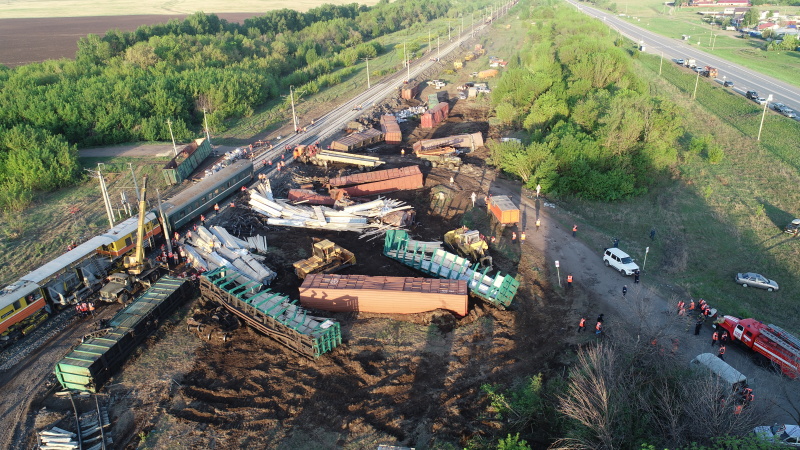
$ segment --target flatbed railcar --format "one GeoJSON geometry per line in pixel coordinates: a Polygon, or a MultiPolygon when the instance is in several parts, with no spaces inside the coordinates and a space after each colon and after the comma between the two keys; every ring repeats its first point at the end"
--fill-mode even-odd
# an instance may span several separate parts
{"type": "MultiPolygon", "coordinates": [[[[25,334],[46,319],[55,307],[65,306],[82,300],[80,295],[103,281],[113,263],[133,249],[139,219],[135,216],[125,220],[106,232],[92,238],[25,275],[18,280],[0,290],[0,349],[25,334]]],[[[240,160],[203,179],[167,200],[162,206],[170,228],[176,230],[192,221],[215,204],[223,201],[253,179],[254,167],[250,160],[240,160]]],[[[149,238],[164,235],[163,225],[154,210],[146,214],[145,237],[149,238]]]]}

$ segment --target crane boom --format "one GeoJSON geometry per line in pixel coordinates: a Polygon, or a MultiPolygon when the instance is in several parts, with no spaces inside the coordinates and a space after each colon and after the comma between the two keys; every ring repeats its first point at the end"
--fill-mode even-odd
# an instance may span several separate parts
{"type": "Polygon", "coordinates": [[[136,246],[133,255],[126,257],[125,266],[131,274],[137,274],[145,270],[144,263],[145,258],[144,251],[144,230],[147,205],[146,201],[147,175],[143,179],[140,196],[139,207],[139,214],[137,231],[136,246]]]}

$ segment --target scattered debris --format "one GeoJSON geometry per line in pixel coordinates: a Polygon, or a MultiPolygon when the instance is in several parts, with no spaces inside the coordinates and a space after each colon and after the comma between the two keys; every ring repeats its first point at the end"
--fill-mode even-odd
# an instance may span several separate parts
{"type": "MultiPolygon", "coordinates": [[[[185,249],[187,253],[187,258],[194,267],[199,270],[211,270],[228,265],[234,270],[242,274],[251,280],[261,284],[268,285],[275,279],[276,273],[262,264],[258,260],[263,258],[251,254],[248,250],[249,246],[248,242],[232,236],[224,228],[217,226],[211,227],[211,231],[202,226],[198,226],[196,232],[190,237],[185,238],[185,249]]],[[[256,237],[263,240],[263,247],[266,247],[266,240],[262,237],[256,237]]]]}

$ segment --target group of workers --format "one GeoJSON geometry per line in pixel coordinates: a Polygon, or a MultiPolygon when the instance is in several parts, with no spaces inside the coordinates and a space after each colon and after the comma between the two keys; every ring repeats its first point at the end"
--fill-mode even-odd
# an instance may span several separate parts
{"type": "Polygon", "coordinates": [[[94,314],[95,306],[94,302],[82,302],[75,305],[77,313],[80,317],[83,317],[94,314]]]}
{"type": "MultiPolygon", "coordinates": [[[[712,314],[711,308],[704,299],[701,298],[697,303],[692,299],[688,306],[688,312],[691,313],[698,312],[698,314],[704,318],[710,318],[712,314]]],[[[687,307],[685,302],[681,300],[677,302],[677,314],[682,316],[687,314],[687,307]]]]}

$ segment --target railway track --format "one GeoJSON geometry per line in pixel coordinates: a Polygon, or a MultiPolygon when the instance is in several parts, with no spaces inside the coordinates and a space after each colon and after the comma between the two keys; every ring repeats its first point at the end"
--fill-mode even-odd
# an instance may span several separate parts
{"type": "Polygon", "coordinates": [[[106,430],[110,425],[109,415],[106,407],[101,407],[98,394],[91,394],[88,398],[78,399],[83,406],[79,408],[74,395],[70,392],[66,392],[65,396],[69,399],[72,407],[71,419],[74,424],[74,430],[55,427],[39,432],[38,437],[39,450],[63,450],[69,448],[80,450],[106,450],[113,442],[110,434],[106,430]]]}

